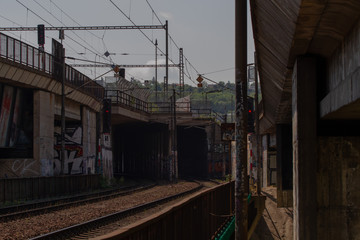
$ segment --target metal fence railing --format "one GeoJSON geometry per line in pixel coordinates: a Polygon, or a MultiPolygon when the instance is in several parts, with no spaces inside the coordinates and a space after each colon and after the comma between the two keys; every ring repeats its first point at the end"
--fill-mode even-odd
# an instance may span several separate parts
{"type": "Polygon", "coordinates": [[[22,178],[5,178],[0,179],[0,204],[10,203],[22,201],[33,200],[44,198],[48,198],[69,195],[82,192],[86,192],[98,189],[100,188],[100,175],[96,174],[92,174],[88,175],[72,175],[64,176],[44,177],[22,178]]]}
{"type": "MultiPolygon", "coordinates": [[[[151,113],[169,113],[173,111],[173,103],[169,102],[151,102],[150,105],[149,109],[151,113]]],[[[176,102],[176,112],[179,113],[191,113],[191,103],[189,102],[176,102]]]]}
{"type": "MultiPolygon", "coordinates": [[[[150,102],[144,101],[133,96],[120,90],[105,90],[105,98],[111,99],[112,104],[117,104],[122,105],[128,107],[132,109],[154,114],[156,113],[171,114],[174,108],[174,103],[169,101],[163,102],[150,102]]],[[[196,109],[192,107],[192,102],[191,101],[187,102],[175,102],[176,109],[176,113],[188,113],[192,115],[192,117],[202,119],[207,119],[211,118],[219,122],[223,122],[224,118],[222,115],[215,112],[210,108],[202,108],[200,107],[196,109]]]]}
{"type": "Polygon", "coordinates": [[[124,92],[119,90],[106,90],[105,93],[105,98],[110,99],[113,104],[117,104],[124,105],[133,109],[142,111],[148,113],[149,111],[149,103],[124,92]]]}
{"type": "MultiPolygon", "coordinates": [[[[50,77],[54,77],[55,71],[54,65],[59,63],[55,61],[55,57],[51,55],[25,43],[1,33],[0,34],[0,57],[28,67],[38,71],[51,75],[50,77]]],[[[74,88],[98,99],[102,99],[104,96],[104,88],[88,77],[68,65],[65,65],[65,82],[74,88]]],[[[54,79],[58,81],[62,80],[55,77],[54,79]]]]}

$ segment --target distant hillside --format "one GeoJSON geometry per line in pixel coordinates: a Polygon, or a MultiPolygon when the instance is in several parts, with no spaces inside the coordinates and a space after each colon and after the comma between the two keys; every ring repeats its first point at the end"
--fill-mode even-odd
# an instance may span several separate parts
{"type": "MultiPolygon", "coordinates": [[[[234,111],[235,109],[235,84],[230,82],[226,83],[221,81],[217,84],[204,84],[202,88],[195,87],[185,84],[184,88],[185,92],[184,96],[191,95],[192,108],[210,108],[214,111],[223,114],[234,111]]],[[[149,101],[155,101],[155,83],[152,81],[147,81],[144,85],[139,81],[135,80],[136,84],[142,87],[145,87],[153,91],[152,92],[149,98],[149,101]]],[[[158,97],[159,101],[164,100],[163,93],[163,84],[158,84],[157,88],[158,90],[158,97]]],[[[176,92],[179,93],[179,85],[168,85],[169,92],[169,97],[172,93],[171,92],[174,87],[175,87],[176,92]]],[[[248,95],[254,97],[254,90],[248,91],[248,95]]],[[[179,98],[178,94],[176,98],[179,98]]]]}

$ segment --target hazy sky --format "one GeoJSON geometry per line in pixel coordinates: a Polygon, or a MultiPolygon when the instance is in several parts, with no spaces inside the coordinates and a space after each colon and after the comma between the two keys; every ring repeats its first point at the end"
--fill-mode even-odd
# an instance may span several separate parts
{"type": "MultiPolygon", "coordinates": [[[[176,45],[171,40],[169,46],[170,52],[169,57],[175,63],[179,63],[179,52],[177,46],[183,48],[185,57],[189,62],[185,61],[186,65],[185,72],[195,81],[197,74],[193,67],[200,73],[211,73],[204,75],[215,81],[234,82],[234,28],[234,0],[148,0],[162,23],[169,22],[169,32],[176,45]],[[220,70],[231,69],[224,71],[220,70]]],[[[159,21],[150,8],[146,0],[2,0],[2,6],[0,10],[0,27],[27,26],[36,26],[41,23],[47,26],[96,26],[133,26],[128,17],[137,25],[160,25],[159,21]],[[126,18],[121,11],[127,16],[126,18]]],[[[104,57],[104,53],[108,51],[113,62],[117,64],[145,64],[154,63],[155,55],[155,48],[152,41],[158,40],[160,50],[165,52],[165,30],[143,30],[149,40],[138,30],[101,30],[99,31],[65,31],[66,36],[64,42],[67,56],[95,61],[106,62],[110,61],[109,57],[104,57]]],[[[133,77],[142,81],[153,79],[155,68],[127,68],[125,76],[129,79],[133,77]]],[[[8,35],[19,38],[37,47],[37,32],[3,32],[8,35]]],[[[110,70],[109,68],[93,68],[79,69],[87,75],[93,78],[110,70]]],[[[47,31],[45,51],[51,52],[51,38],[58,39],[58,32],[47,31]]],[[[251,28],[249,26],[248,59],[249,63],[253,61],[253,48],[251,28]]],[[[171,68],[169,83],[178,82],[179,77],[178,68],[171,68]]],[[[158,81],[162,82],[165,74],[164,69],[158,69],[158,81]]],[[[165,63],[164,57],[159,55],[157,63],[165,63]]],[[[192,81],[185,77],[185,82],[194,86],[192,81]]],[[[68,60],[68,64],[85,62],[68,60]]],[[[114,74],[109,72],[108,77],[114,74]]]]}

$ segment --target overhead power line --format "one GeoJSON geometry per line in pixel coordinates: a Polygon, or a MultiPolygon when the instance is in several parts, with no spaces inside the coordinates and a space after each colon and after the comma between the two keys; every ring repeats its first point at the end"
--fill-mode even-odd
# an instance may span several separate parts
{"type": "MultiPolygon", "coordinates": [[[[78,22],[67,13],[62,9],[54,2],[51,0],[49,0],[51,4],[52,4],[70,19],[79,26],[83,25],[78,22]]],[[[91,34],[96,37],[100,39],[103,39],[92,32],[90,31],[89,31],[87,31],[91,34]]]]}
{"type": "MultiPolygon", "coordinates": [[[[166,67],[166,64],[136,64],[122,64],[118,65],[110,64],[69,64],[70,66],[75,67],[111,67],[130,68],[145,68],[162,67],[166,67]]],[[[179,64],[169,64],[168,67],[179,67],[179,64]]]]}
{"type": "MultiPolygon", "coordinates": [[[[39,3],[38,4],[37,0],[32,0],[37,4],[44,10],[59,22],[64,25],[63,21],[59,19],[52,13],[39,3]]],[[[91,48],[101,56],[102,54],[90,44],[84,39],[77,34],[77,33],[72,30],[73,34],[74,34],[85,43],[85,44],[91,48]]],[[[108,60],[103,57],[102,58],[106,60],[108,60]]]]}
{"type": "Polygon", "coordinates": [[[200,74],[203,76],[203,75],[207,75],[215,73],[227,71],[232,70],[235,68],[234,67],[228,68],[220,70],[209,72],[200,74]]]}
{"type": "MultiPolygon", "coordinates": [[[[146,0],[146,1],[152,12],[155,16],[159,22],[160,24],[164,24],[162,22],[148,0],[146,0]]],[[[185,65],[187,61],[190,66],[190,67],[194,69],[197,74],[199,74],[198,70],[196,69],[186,57],[186,56],[183,55],[185,60],[185,65]]],[[[170,34],[169,35],[170,41],[174,44],[177,49],[180,50],[180,48],[173,38],[172,38],[170,34]]],[[[184,75],[196,85],[196,84],[192,79],[189,73],[188,74],[184,73],[184,75]]]]}
{"type": "MultiPolygon", "coordinates": [[[[51,23],[47,21],[38,14],[32,10],[28,7],[18,0],[16,0],[16,1],[29,11],[36,16],[49,25],[53,27],[54,27],[51,23]]],[[[93,53],[96,54],[94,51],[88,48],[71,37],[67,35],[66,35],[68,38],[76,43],[81,46],[93,53]]],[[[68,45],[70,49],[71,48],[74,52],[75,50],[75,49],[68,45]]],[[[9,31],[5,29],[5,30],[2,31],[9,31]]],[[[20,31],[22,30],[17,30],[20,31]]]]}
{"type": "MultiPolygon", "coordinates": [[[[160,25],[147,25],[127,26],[80,26],[70,27],[66,26],[56,27],[52,25],[50,26],[52,27],[45,27],[45,30],[49,31],[62,30],[111,30],[138,29],[164,29],[164,26],[160,25]]],[[[36,31],[38,27],[0,27],[0,31],[36,31]]]]}

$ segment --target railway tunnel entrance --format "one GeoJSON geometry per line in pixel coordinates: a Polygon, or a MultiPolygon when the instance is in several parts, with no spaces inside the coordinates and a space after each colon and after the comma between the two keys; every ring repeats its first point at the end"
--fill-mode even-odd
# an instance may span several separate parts
{"type": "Polygon", "coordinates": [[[166,174],[168,155],[168,143],[169,138],[168,127],[166,124],[154,123],[127,123],[129,124],[118,125],[113,127],[113,154],[114,158],[113,162],[114,166],[114,176],[125,175],[129,175],[157,179],[166,178],[166,174]]]}
{"type": "Polygon", "coordinates": [[[192,177],[203,178],[207,177],[208,173],[207,146],[207,135],[205,129],[206,128],[194,126],[190,127],[182,126],[177,128],[178,140],[178,169],[180,178],[185,177],[192,177]]]}
{"type": "MultiPolygon", "coordinates": [[[[114,125],[112,131],[113,153],[113,167],[115,176],[128,175],[142,177],[146,177],[154,179],[168,179],[169,171],[170,133],[168,125],[160,123],[138,123],[130,123],[114,125]]],[[[177,126],[178,173],[180,178],[188,177],[203,178],[208,177],[208,143],[207,134],[205,127],[193,126],[177,126]]]]}

